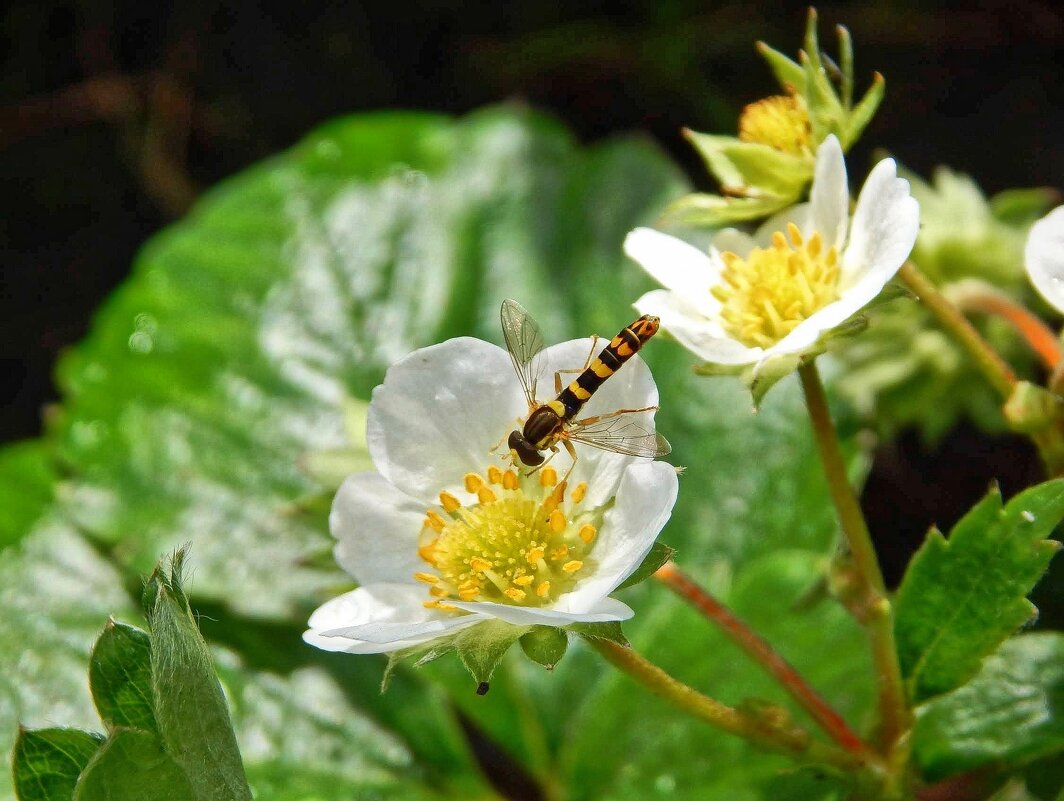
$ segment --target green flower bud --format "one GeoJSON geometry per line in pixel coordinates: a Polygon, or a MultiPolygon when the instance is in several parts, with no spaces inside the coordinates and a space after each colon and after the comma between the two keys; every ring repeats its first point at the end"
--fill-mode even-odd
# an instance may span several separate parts
{"type": "Polygon", "coordinates": [[[535,626],[528,632],[520,637],[519,641],[523,651],[531,660],[543,666],[548,670],[552,670],[565,654],[568,643],[568,636],[563,630],[548,626],[535,626]]]}

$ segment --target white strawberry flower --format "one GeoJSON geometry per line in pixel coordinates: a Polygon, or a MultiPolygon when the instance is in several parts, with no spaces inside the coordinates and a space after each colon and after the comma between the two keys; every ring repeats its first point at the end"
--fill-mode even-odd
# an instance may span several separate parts
{"type": "Polygon", "coordinates": [[[1047,302],[1059,311],[1064,313],[1064,205],[1055,209],[1034,224],[1029,232],[1025,250],[1025,259],[1028,276],[1033,285],[1047,302]]]}
{"type": "MultiPolygon", "coordinates": [[[[634,614],[627,605],[608,596],[641,564],[670,515],[677,493],[676,471],[670,465],[576,445],[579,457],[567,481],[558,480],[570,464],[563,450],[554,463],[530,475],[510,466],[495,447],[529,411],[507,351],[474,338],[458,338],[411,353],[388,370],[384,383],[374,390],[368,414],[368,446],[376,470],[349,476],[335,498],[330,518],[338,562],[361,586],[322,605],[312,616],[304,640],[322,649],[355,653],[384,653],[421,645],[488,621],[561,627],[577,623],[619,621],[634,614]]],[[[585,406],[586,416],[657,405],[657,390],[647,366],[636,355],[610,378],[585,406]]],[[[545,349],[545,376],[583,365],[593,343],[584,338],[545,349]]],[[[652,415],[641,412],[640,425],[653,432],[652,415]]]]}
{"type": "Polygon", "coordinates": [[[794,368],[802,356],[817,353],[824,337],[874,299],[905,261],[913,246],[919,228],[919,207],[892,159],[881,160],[872,170],[860,194],[851,221],[846,169],[839,141],[832,134],[818,148],[810,201],[769,220],[755,238],[729,228],[714,243],[728,248],[723,252],[714,246],[707,253],[678,238],[647,228],[634,229],[625,240],[625,252],[666,288],[645,293],[634,305],[641,313],[659,316],[662,327],[705,362],[747,373],[752,380],[763,372],[774,376],[794,368]]]}

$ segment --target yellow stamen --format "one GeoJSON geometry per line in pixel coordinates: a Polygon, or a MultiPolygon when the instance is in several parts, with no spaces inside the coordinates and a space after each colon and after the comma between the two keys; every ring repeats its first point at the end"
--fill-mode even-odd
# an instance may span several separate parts
{"type": "Polygon", "coordinates": [[[529,564],[534,565],[538,563],[544,556],[545,550],[541,547],[535,547],[529,549],[526,554],[526,559],[529,564]]]}
{"type": "Polygon", "coordinates": [[[550,587],[550,581],[544,581],[536,588],[536,595],[542,598],[546,597],[549,593],[550,587]]]}
{"type": "Polygon", "coordinates": [[[562,566],[563,571],[570,574],[577,572],[582,568],[584,562],[577,560],[572,560],[562,566]]]}
{"type": "Polygon", "coordinates": [[[563,513],[560,510],[556,509],[551,512],[549,519],[549,525],[554,532],[559,533],[565,530],[567,526],[567,522],[563,513]]]}
{"type": "Polygon", "coordinates": [[[523,575],[513,579],[513,583],[521,587],[526,587],[532,583],[535,579],[534,575],[528,574],[523,575]]]}
{"type": "Polygon", "coordinates": [[[471,586],[473,587],[459,588],[458,593],[459,599],[466,602],[475,600],[479,596],[480,592],[479,586],[471,586]]]}
{"type": "Polygon", "coordinates": [[[438,598],[446,597],[450,594],[448,590],[442,587],[434,586],[429,589],[430,596],[431,595],[438,598]]]}
{"type": "Polygon", "coordinates": [[[524,600],[527,594],[525,591],[515,587],[510,587],[503,591],[505,595],[515,601],[519,602],[524,600]]]}
{"type": "Polygon", "coordinates": [[[426,513],[426,518],[425,525],[437,532],[442,532],[445,527],[445,523],[442,517],[434,511],[431,510],[426,513]]]}
{"type": "Polygon", "coordinates": [[[780,95],[765,98],[745,107],[740,117],[738,138],[742,141],[762,144],[784,152],[796,155],[810,154],[813,149],[812,128],[804,101],[799,95],[780,95]]]}
{"type": "Polygon", "coordinates": [[[485,504],[493,502],[497,500],[496,494],[487,485],[482,485],[477,491],[477,495],[480,503],[485,504]]]}
{"type": "Polygon", "coordinates": [[[543,487],[552,487],[557,484],[558,478],[557,473],[554,468],[549,466],[542,469],[540,473],[540,482],[543,487]]]}
{"type": "Polygon", "coordinates": [[[597,533],[596,527],[590,524],[584,524],[577,533],[579,537],[584,543],[589,544],[593,541],[597,533]]]}
{"type": "Polygon", "coordinates": [[[558,561],[569,556],[569,546],[564,544],[559,547],[551,551],[550,558],[553,560],[558,561]]]}
{"type": "Polygon", "coordinates": [[[469,561],[469,565],[472,570],[479,572],[484,572],[490,570],[492,567],[492,563],[484,558],[478,557],[474,557],[469,561]]]}
{"type": "Polygon", "coordinates": [[[475,473],[467,473],[464,477],[464,485],[467,492],[472,493],[476,493],[484,484],[482,477],[475,473]]]}
{"type": "Polygon", "coordinates": [[[457,498],[449,492],[444,491],[439,494],[441,506],[447,513],[452,514],[460,508],[461,508],[461,504],[457,498]]]}
{"type": "Polygon", "coordinates": [[[512,469],[507,471],[503,474],[502,483],[505,490],[516,490],[519,485],[518,476],[512,469]]]}
{"type": "Polygon", "coordinates": [[[578,505],[585,497],[587,490],[587,486],[586,482],[581,482],[576,485],[571,494],[572,501],[578,505]]]}
{"type": "Polygon", "coordinates": [[[440,580],[438,576],[423,572],[416,572],[413,577],[418,581],[430,584],[435,584],[440,580]]]}

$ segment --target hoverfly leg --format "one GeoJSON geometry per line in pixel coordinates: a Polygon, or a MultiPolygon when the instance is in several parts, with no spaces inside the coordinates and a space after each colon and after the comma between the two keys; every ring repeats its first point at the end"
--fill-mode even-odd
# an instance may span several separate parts
{"type": "Polygon", "coordinates": [[[562,438],[561,441],[571,458],[571,463],[569,467],[561,481],[562,485],[566,483],[576,464],[578,456],[576,450],[568,438],[562,438]]]}
{"type": "Polygon", "coordinates": [[[555,382],[555,393],[560,394],[562,390],[562,383],[561,376],[566,373],[579,374],[584,372],[591,364],[595,356],[600,338],[598,335],[592,335],[592,345],[588,355],[582,368],[569,368],[556,371],[554,376],[555,382]]]}
{"type": "Polygon", "coordinates": [[[623,415],[644,412],[657,412],[659,409],[658,405],[634,409],[620,409],[610,413],[589,417],[574,421],[573,426],[586,426],[623,415]]]}
{"type": "MultiPolygon", "coordinates": [[[[508,432],[488,450],[488,454],[495,454],[511,434],[508,432]]],[[[521,418],[515,418],[514,428],[519,430],[521,428],[522,422],[521,418]]]]}

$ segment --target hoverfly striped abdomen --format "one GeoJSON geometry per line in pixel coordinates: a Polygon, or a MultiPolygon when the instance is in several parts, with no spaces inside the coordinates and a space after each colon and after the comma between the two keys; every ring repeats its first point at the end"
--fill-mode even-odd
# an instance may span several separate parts
{"type": "Polygon", "coordinates": [[[645,315],[620,331],[585,370],[560,393],[557,400],[563,407],[562,415],[565,420],[571,420],[597,389],[627,361],[638,352],[641,348],[659,329],[659,321],[657,317],[645,315]]]}

